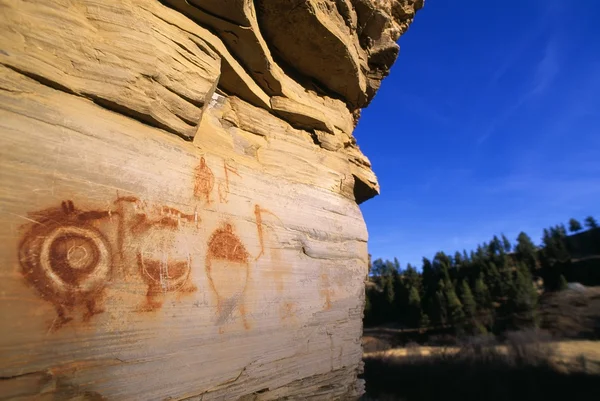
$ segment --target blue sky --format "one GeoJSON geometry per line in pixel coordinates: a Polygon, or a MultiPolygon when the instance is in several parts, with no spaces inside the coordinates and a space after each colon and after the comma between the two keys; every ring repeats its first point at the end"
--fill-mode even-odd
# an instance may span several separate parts
{"type": "Polygon", "coordinates": [[[408,262],[420,265],[421,256],[432,257],[436,251],[469,250],[496,234],[504,233],[513,241],[520,231],[525,231],[539,244],[543,227],[591,215],[600,220],[600,22],[600,0],[551,1],[523,0],[515,3],[493,0],[428,0],[407,33],[401,37],[399,58],[370,106],[364,110],[355,133],[360,147],[370,160],[381,184],[381,195],[360,205],[369,229],[369,252],[376,258],[398,258],[403,266],[408,262]]]}

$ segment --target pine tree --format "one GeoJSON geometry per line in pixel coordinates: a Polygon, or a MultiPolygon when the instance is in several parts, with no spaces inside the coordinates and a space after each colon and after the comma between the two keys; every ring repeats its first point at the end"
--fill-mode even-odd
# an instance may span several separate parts
{"type": "Polygon", "coordinates": [[[385,271],[386,268],[385,263],[380,257],[372,262],[372,266],[371,271],[372,275],[377,277],[384,276],[386,272],[385,271]]]}
{"type": "Polygon", "coordinates": [[[460,325],[464,322],[465,316],[462,305],[451,283],[448,283],[451,285],[446,285],[445,292],[445,296],[447,303],[447,307],[449,319],[451,324],[456,325],[460,325]]]}
{"type": "Polygon", "coordinates": [[[403,308],[400,312],[402,320],[408,327],[419,327],[421,319],[423,304],[421,296],[422,288],[422,277],[409,263],[402,275],[403,285],[403,308]]]}
{"type": "Polygon", "coordinates": [[[541,255],[541,264],[542,266],[541,275],[544,281],[544,285],[547,290],[557,290],[559,287],[559,278],[561,273],[569,270],[571,263],[571,256],[567,241],[566,229],[562,225],[558,225],[549,229],[544,230],[543,242],[544,246],[541,255]]]}
{"type": "Polygon", "coordinates": [[[424,290],[427,296],[431,296],[435,291],[436,285],[436,281],[437,283],[436,276],[432,264],[430,260],[424,257],[422,263],[422,279],[424,290]]]}
{"type": "Polygon", "coordinates": [[[439,280],[437,288],[432,301],[431,309],[428,313],[434,325],[445,325],[448,320],[448,313],[447,300],[444,293],[445,291],[443,280],[439,280]]]}
{"type": "Polygon", "coordinates": [[[444,296],[443,292],[440,290],[435,293],[435,308],[433,313],[434,323],[440,325],[446,325],[448,321],[448,311],[446,298],[444,296]]]}
{"type": "Polygon", "coordinates": [[[422,281],[422,306],[424,313],[428,314],[431,324],[437,324],[437,323],[434,311],[436,309],[435,296],[437,289],[437,280],[431,261],[424,257],[422,263],[422,275],[421,273],[422,281]]]}
{"type": "Polygon", "coordinates": [[[590,216],[585,219],[585,224],[588,229],[594,229],[598,228],[598,224],[596,220],[593,216],[590,216]]]}
{"type": "Polygon", "coordinates": [[[408,303],[409,307],[408,311],[409,325],[412,327],[419,327],[421,323],[422,314],[421,303],[421,299],[417,288],[413,287],[409,289],[408,303]]]}
{"type": "Polygon", "coordinates": [[[556,231],[557,229],[558,235],[562,238],[566,238],[567,236],[567,230],[564,224],[560,224],[556,226],[556,231]]]}
{"type": "Polygon", "coordinates": [[[500,250],[501,246],[499,238],[498,238],[495,234],[487,247],[489,257],[490,256],[495,256],[499,250],[500,250]]]}
{"type": "Polygon", "coordinates": [[[386,260],[385,263],[385,274],[388,275],[394,273],[392,272],[397,272],[397,270],[394,262],[390,261],[391,260],[386,260]]]}
{"type": "Polygon", "coordinates": [[[386,275],[388,276],[384,276],[384,292],[386,300],[390,307],[390,310],[392,305],[394,305],[395,296],[394,285],[394,280],[392,275],[386,275]]]}
{"type": "Polygon", "coordinates": [[[536,269],[538,262],[537,253],[537,249],[530,237],[526,233],[522,232],[518,235],[517,244],[515,248],[515,255],[518,261],[522,262],[532,271],[536,269]]]}
{"type": "Polygon", "coordinates": [[[473,295],[467,281],[462,281],[460,289],[460,300],[462,303],[464,313],[467,318],[471,319],[475,317],[476,313],[476,303],[473,295]]]}
{"type": "Polygon", "coordinates": [[[493,262],[485,263],[483,265],[485,273],[485,277],[486,283],[492,294],[494,298],[498,298],[502,296],[503,291],[503,287],[501,278],[499,270],[493,262]]]}
{"type": "Polygon", "coordinates": [[[502,267],[500,271],[500,292],[499,297],[503,300],[507,300],[511,295],[514,289],[513,268],[506,263],[502,267]]]}
{"type": "Polygon", "coordinates": [[[453,259],[454,263],[455,266],[459,269],[463,267],[463,263],[464,263],[462,255],[460,252],[456,251],[453,259]]]}
{"type": "Polygon", "coordinates": [[[412,288],[412,287],[416,288],[419,292],[420,294],[422,285],[422,280],[421,276],[411,264],[407,264],[407,267],[404,273],[404,276],[407,283],[407,287],[412,288]]]}
{"type": "Polygon", "coordinates": [[[505,253],[510,253],[512,249],[512,245],[509,239],[508,239],[503,233],[501,237],[502,239],[503,249],[505,253]]]}
{"type": "Polygon", "coordinates": [[[491,328],[493,321],[493,307],[491,295],[489,290],[483,279],[483,275],[480,275],[475,282],[474,289],[474,296],[477,308],[477,327],[479,328],[479,332],[482,332],[481,327],[491,328]]]}
{"type": "Polygon", "coordinates": [[[528,326],[535,325],[537,320],[536,312],[537,306],[537,292],[534,286],[530,272],[526,268],[522,267],[517,269],[513,293],[510,299],[510,305],[513,318],[513,327],[518,328],[524,326],[528,326]]]}
{"type": "Polygon", "coordinates": [[[582,230],[583,228],[580,222],[577,220],[573,218],[572,217],[569,221],[569,231],[573,233],[577,232],[582,230]]]}
{"type": "Polygon", "coordinates": [[[450,276],[449,272],[451,265],[451,259],[443,252],[437,252],[433,260],[433,267],[438,277],[445,281],[450,281],[450,276]]]}
{"type": "Polygon", "coordinates": [[[409,295],[408,300],[409,306],[420,309],[421,301],[421,299],[418,291],[417,288],[413,287],[409,289],[409,295]]]}
{"type": "Polygon", "coordinates": [[[406,324],[406,316],[408,308],[408,304],[407,300],[408,296],[408,292],[404,276],[397,271],[395,269],[392,273],[394,298],[394,304],[393,313],[396,315],[389,318],[398,322],[406,324]]]}
{"type": "Polygon", "coordinates": [[[481,274],[475,282],[474,291],[475,302],[476,302],[478,308],[483,309],[489,309],[492,305],[492,301],[490,292],[488,287],[485,283],[481,274]]]}
{"type": "Polygon", "coordinates": [[[478,245],[476,252],[476,256],[480,261],[484,261],[487,260],[487,250],[488,246],[487,243],[485,243],[481,245],[478,245]]]}

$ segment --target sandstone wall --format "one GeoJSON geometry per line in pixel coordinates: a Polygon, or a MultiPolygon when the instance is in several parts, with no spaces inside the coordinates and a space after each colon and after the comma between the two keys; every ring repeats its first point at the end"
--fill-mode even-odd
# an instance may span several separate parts
{"type": "Polygon", "coordinates": [[[360,343],[367,259],[367,231],[357,204],[379,193],[378,182],[351,135],[360,109],[368,104],[398,53],[397,41],[423,3],[418,0],[0,0],[0,323],[0,399],[222,400],[347,399],[362,394],[360,343]]]}

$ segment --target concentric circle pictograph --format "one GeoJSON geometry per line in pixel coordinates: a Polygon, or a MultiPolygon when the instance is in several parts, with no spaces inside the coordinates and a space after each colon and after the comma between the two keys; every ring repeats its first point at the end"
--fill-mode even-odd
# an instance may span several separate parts
{"type": "Polygon", "coordinates": [[[56,227],[46,236],[41,245],[39,261],[41,268],[53,287],[60,292],[89,292],[103,286],[108,279],[111,265],[111,257],[108,246],[103,236],[98,231],[91,227],[71,225],[56,227]]]}

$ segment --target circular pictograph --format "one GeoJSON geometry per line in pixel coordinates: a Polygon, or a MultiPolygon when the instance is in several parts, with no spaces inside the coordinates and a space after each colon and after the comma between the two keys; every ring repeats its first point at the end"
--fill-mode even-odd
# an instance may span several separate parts
{"type": "Polygon", "coordinates": [[[150,229],[140,241],[140,245],[137,256],[139,266],[143,279],[152,287],[163,292],[172,292],[180,290],[187,284],[191,271],[191,256],[189,251],[188,240],[185,233],[175,232],[163,228],[158,225],[150,229]]]}
{"type": "Polygon", "coordinates": [[[40,265],[45,275],[50,279],[51,285],[61,292],[89,292],[102,287],[107,280],[110,272],[111,258],[108,246],[103,236],[92,227],[72,226],[63,226],[55,228],[46,236],[41,245],[40,254],[40,265]]]}

